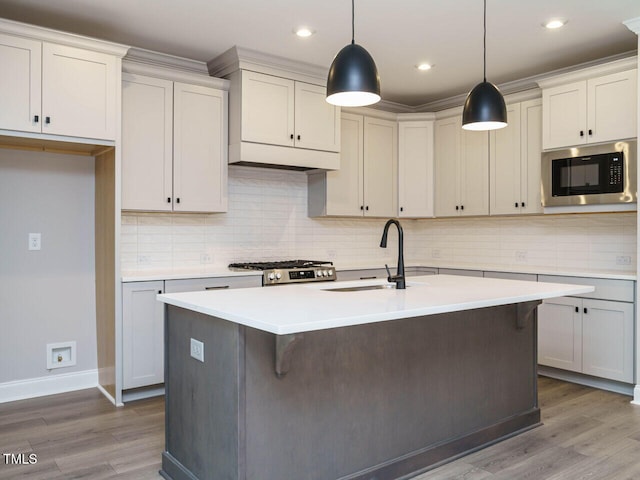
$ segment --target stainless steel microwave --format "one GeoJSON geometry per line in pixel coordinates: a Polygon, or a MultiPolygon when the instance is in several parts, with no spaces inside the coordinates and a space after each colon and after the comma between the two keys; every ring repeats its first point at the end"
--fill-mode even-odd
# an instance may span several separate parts
{"type": "Polygon", "coordinates": [[[633,140],[590,146],[585,146],[542,153],[541,169],[542,179],[542,203],[544,207],[599,204],[637,203],[637,142],[633,140]]]}

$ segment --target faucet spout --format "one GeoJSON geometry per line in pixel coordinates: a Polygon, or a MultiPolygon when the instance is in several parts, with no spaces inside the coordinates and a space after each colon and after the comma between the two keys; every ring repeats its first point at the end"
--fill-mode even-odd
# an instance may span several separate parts
{"type": "Polygon", "coordinates": [[[404,263],[403,242],[403,231],[399,222],[394,219],[390,219],[385,224],[380,244],[380,248],[387,248],[387,243],[388,231],[391,224],[396,225],[398,232],[398,256],[397,271],[395,276],[391,275],[387,266],[388,277],[388,281],[396,283],[396,289],[405,289],[406,287],[404,263]]]}

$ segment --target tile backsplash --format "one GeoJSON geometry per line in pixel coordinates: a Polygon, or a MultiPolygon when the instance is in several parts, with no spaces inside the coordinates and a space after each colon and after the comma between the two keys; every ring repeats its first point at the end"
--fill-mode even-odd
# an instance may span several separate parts
{"type": "MultiPolygon", "coordinates": [[[[333,261],[337,265],[371,265],[396,264],[395,233],[390,234],[389,249],[380,249],[379,244],[385,219],[345,218],[307,218],[307,179],[305,173],[249,167],[229,166],[229,212],[221,214],[187,214],[122,212],[121,248],[122,270],[128,273],[152,271],[180,271],[203,272],[218,270],[233,262],[300,258],[333,261]]],[[[409,220],[402,220],[405,236],[406,264],[444,265],[471,268],[479,266],[521,270],[530,267],[552,271],[580,271],[636,274],[636,212],[625,213],[409,220]]]]}

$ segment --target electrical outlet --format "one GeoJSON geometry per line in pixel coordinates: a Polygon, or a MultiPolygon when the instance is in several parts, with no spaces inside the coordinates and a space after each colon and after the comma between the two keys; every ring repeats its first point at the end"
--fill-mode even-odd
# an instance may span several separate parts
{"type": "Polygon", "coordinates": [[[200,256],[200,263],[203,264],[209,264],[213,262],[213,259],[211,254],[207,253],[201,253],[200,256]]]}
{"type": "Polygon", "coordinates": [[[41,250],[41,233],[29,233],[28,240],[28,249],[32,251],[36,251],[41,250]]]}
{"type": "Polygon", "coordinates": [[[138,255],[138,264],[143,265],[147,265],[151,263],[151,257],[147,255],[138,255]]]}
{"type": "Polygon", "coordinates": [[[619,265],[631,265],[631,257],[629,256],[617,256],[616,259],[616,264],[619,265]]]}
{"type": "Polygon", "coordinates": [[[527,262],[527,251],[516,251],[515,254],[515,258],[516,262],[527,262]]]}
{"type": "Polygon", "coordinates": [[[204,362],[204,343],[197,340],[191,337],[190,342],[190,355],[195,359],[201,361],[199,362],[204,362]]]}
{"type": "Polygon", "coordinates": [[[439,249],[433,249],[432,252],[432,258],[441,258],[441,250],[439,249]]]}

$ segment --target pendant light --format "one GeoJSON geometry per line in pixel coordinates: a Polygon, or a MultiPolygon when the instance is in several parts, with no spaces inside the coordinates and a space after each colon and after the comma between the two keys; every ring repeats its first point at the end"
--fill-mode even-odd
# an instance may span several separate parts
{"type": "Polygon", "coordinates": [[[352,42],[339,51],[332,63],[329,70],[327,84],[327,94],[326,101],[332,105],[351,107],[370,105],[380,101],[380,80],[374,60],[368,52],[354,41],[355,19],[355,0],[352,0],[352,42]]]}
{"type": "Polygon", "coordinates": [[[507,126],[507,118],[506,107],[504,99],[498,88],[493,84],[486,81],[486,0],[484,0],[484,70],[484,80],[473,88],[468,95],[465,102],[462,117],[462,128],[468,130],[474,130],[478,131],[499,129],[507,126]]]}

